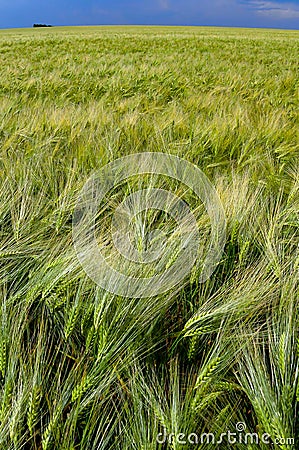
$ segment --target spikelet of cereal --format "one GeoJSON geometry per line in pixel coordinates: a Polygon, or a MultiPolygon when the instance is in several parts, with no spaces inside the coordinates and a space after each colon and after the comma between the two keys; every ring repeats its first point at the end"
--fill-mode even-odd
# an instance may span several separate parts
{"type": "Polygon", "coordinates": [[[51,440],[52,433],[55,427],[57,419],[55,415],[50,421],[44,432],[42,436],[42,450],[47,450],[49,447],[51,440]]]}
{"type": "Polygon", "coordinates": [[[91,388],[93,384],[92,380],[90,376],[87,376],[73,389],[72,394],[72,402],[74,402],[84,394],[87,390],[91,388]]]}
{"type": "Polygon", "coordinates": [[[72,333],[74,329],[79,315],[80,309],[77,305],[74,305],[72,309],[71,310],[70,314],[65,327],[65,338],[68,339],[68,338],[72,333]]]}
{"type": "Polygon", "coordinates": [[[37,418],[38,417],[41,391],[39,386],[34,386],[31,392],[30,391],[29,402],[27,417],[27,423],[31,437],[33,434],[33,428],[37,418]]]}
{"type": "Polygon", "coordinates": [[[199,375],[196,382],[195,387],[196,390],[202,383],[207,383],[211,378],[216,369],[218,368],[221,361],[220,357],[215,357],[209,362],[199,375]]]}

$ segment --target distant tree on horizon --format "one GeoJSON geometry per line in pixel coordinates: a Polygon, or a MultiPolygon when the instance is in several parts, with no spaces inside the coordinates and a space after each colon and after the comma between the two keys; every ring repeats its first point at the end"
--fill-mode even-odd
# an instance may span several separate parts
{"type": "Polygon", "coordinates": [[[37,23],[33,24],[33,27],[52,27],[52,25],[42,24],[37,23]]]}

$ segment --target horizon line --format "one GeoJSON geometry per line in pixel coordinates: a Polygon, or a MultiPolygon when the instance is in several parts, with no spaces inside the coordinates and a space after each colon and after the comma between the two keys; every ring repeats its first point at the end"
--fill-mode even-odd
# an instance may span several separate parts
{"type": "MultiPolygon", "coordinates": [[[[141,24],[111,24],[96,24],[64,25],[60,24],[58,25],[48,24],[47,23],[48,27],[37,27],[34,29],[41,28],[59,28],[92,27],[168,27],[172,28],[176,27],[187,28],[185,27],[208,28],[215,28],[238,29],[244,29],[253,30],[257,29],[261,30],[265,29],[266,30],[294,31],[299,31],[299,28],[270,27],[270,26],[241,26],[236,25],[232,26],[222,25],[210,25],[188,24],[141,24]]],[[[18,27],[20,26],[2,27],[0,25],[0,30],[25,30],[34,28],[34,24],[26,26],[18,27]]]]}

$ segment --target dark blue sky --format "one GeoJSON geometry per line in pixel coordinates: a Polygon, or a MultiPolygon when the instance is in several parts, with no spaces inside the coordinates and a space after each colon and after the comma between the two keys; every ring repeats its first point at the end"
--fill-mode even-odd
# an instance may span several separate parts
{"type": "Polygon", "coordinates": [[[254,0],[109,0],[0,0],[0,28],[21,27],[31,27],[34,22],[46,23],[56,25],[86,25],[109,24],[150,24],[181,25],[206,25],[283,28],[299,29],[299,0],[272,0],[268,1],[254,0]]]}

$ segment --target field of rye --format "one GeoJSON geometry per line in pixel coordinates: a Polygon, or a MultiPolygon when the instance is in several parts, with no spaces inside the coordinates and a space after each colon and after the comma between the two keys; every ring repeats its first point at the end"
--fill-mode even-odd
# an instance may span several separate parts
{"type": "MultiPolygon", "coordinates": [[[[298,333],[299,267],[299,117],[299,31],[180,27],[55,27],[48,29],[0,30],[0,450],[213,449],[295,449],[299,441],[298,333]],[[80,265],[72,243],[72,218],[79,192],[90,175],[118,157],[144,151],[170,153],[197,165],[215,186],[224,208],[227,222],[225,249],[217,268],[208,280],[200,284],[195,270],[182,285],[153,298],[128,298],[112,294],[93,283],[80,265]],[[236,441],[215,442],[225,432],[236,433],[236,441]],[[245,432],[255,437],[245,443],[245,432]]],[[[111,208],[141,182],[133,182],[113,191],[106,201],[98,232],[108,227],[111,208]]],[[[191,194],[172,180],[170,186],[197,210],[202,239],[210,238],[205,214],[191,194]]],[[[168,219],[155,215],[149,220],[163,230],[168,219]]],[[[145,178],[141,181],[165,187],[166,180],[145,178]]]]}

